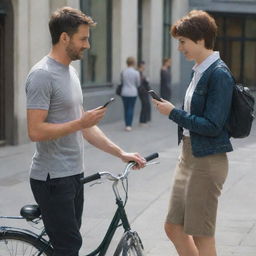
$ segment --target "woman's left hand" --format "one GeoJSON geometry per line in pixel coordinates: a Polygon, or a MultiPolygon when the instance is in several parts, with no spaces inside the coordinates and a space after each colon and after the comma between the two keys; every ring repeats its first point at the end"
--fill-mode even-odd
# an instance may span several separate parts
{"type": "Polygon", "coordinates": [[[171,112],[175,107],[172,103],[161,98],[162,101],[160,101],[153,99],[152,100],[153,103],[156,108],[161,114],[169,116],[169,115],[171,112]]]}

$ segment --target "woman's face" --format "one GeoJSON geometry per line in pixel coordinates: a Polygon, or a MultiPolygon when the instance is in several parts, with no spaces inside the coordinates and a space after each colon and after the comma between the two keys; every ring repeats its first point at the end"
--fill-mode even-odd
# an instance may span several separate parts
{"type": "Polygon", "coordinates": [[[204,40],[200,40],[195,43],[195,42],[188,38],[180,36],[180,37],[176,38],[178,39],[178,50],[183,53],[186,58],[187,59],[196,61],[201,54],[202,50],[205,48],[204,45],[204,40]]]}

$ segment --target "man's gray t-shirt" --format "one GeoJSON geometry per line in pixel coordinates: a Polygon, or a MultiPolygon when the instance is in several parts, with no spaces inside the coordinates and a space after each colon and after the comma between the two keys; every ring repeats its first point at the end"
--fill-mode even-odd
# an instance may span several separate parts
{"type": "MultiPolygon", "coordinates": [[[[45,122],[52,123],[64,123],[81,118],[83,106],[83,97],[79,79],[75,70],[71,65],[66,66],[47,56],[46,56],[32,68],[27,78],[26,86],[27,104],[27,109],[39,109],[48,111],[48,115],[45,122]]],[[[32,160],[30,177],[37,180],[46,180],[48,175],[52,178],[57,178],[75,175],[83,172],[84,166],[84,148],[82,131],[77,131],[66,136],[52,140],[36,142],[36,150],[32,160]]]]}

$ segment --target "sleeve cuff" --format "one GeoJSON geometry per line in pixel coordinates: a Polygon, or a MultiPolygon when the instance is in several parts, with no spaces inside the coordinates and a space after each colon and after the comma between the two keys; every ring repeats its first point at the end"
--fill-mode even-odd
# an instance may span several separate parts
{"type": "Polygon", "coordinates": [[[175,108],[170,112],[169,117],[169,119],[174,121],[177,120],[178,115],[179,111],[179,110],[175,108]]]}

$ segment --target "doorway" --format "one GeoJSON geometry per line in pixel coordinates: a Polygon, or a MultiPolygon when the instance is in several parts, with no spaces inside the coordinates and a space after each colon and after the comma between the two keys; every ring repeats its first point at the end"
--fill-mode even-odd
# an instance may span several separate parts
{"type": "Polygon", "coordinates": [[[7,0],[1,0],[0,5],[0,146],[11,144],[16,144],[17,142],[16,136],[17,132],[17,127],[14,121],[14,72],[14,35],[13,10],[11,1],[7,0]]]}
{"type": "Polygon", "coordinates": [[[4,39],[5,35],[4,30],[4,15],[1,15],[0,13],[0,146],[5,144],[6,139],[5,118],[6,111],[5,106],[6,106],[5,101],[5,85],[4,66],[4,58],[5,60],[4,51],[4,39]]]}

